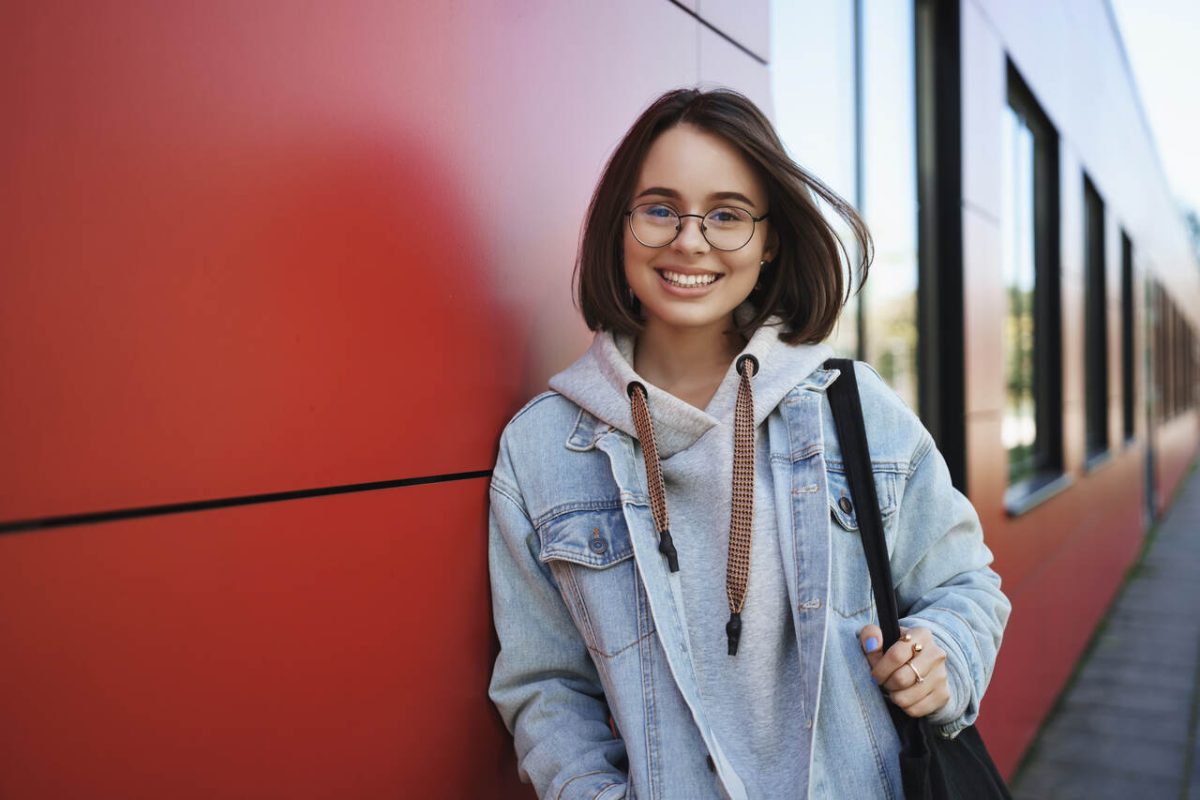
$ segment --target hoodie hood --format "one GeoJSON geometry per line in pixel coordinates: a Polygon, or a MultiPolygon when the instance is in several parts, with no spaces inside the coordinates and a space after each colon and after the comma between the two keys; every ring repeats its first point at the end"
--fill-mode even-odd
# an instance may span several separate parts
{"type": "MultiPolygon", "coordinates": [[[[691,446],[695,441],[725,420],[732,424],[739,380],[734,358],[707,408],[700,409],[649,383],[633,370],[634,338],[605,331],[596,334],[589,350],[571,366],[551,378],[549,386],[598,419],[637,439],[627,388],[630,382],[637,381],[645,385],[660,455],[665,458],[691,446]]],[[[789,345],[779,340],[782,321],[772,316],[753,335],[741,353],[754,356],[760,365],[753,381],[755,427],[760,426],[791,389],[833,354],[829,345],[789,345]]]]}

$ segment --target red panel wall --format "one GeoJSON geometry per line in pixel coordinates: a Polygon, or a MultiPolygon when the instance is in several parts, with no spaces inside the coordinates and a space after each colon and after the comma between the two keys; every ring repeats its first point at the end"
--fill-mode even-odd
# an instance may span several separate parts
{"type": "Polygon", "coordinates": [[[486,479],[242,507],[0,537],[0,642],[4,643],[5,679],[0,701],[0,796],[7,798],[111,797],[116,798],[338,798],[527,796],[518,786],[509,737],[485,695],[494,649],[484,551],[476,536],[486,512],[486,479]]]}
{"type": "MultiPolygon", "coordinates": [[[[0,179],[0,523],[489,469],[502,422],[587,342],[568,293],[579,223],[603,160],[637,110],[662,89],[701,80],[735,85],[768,106],[768,69],[671,2],[472,4],[231,2],[148,4],[24,0],[0,5],[0,179]]],[[[0,535],[0,648],[8,677],[0,689],[0,795],[7,797],[519,797],[510,741],[484,696],[493,653],[484,559],[485,480],[478,479],[0,535]]],[[[987,368],[973,372],[969,424],[972,492],[1016,608],[987,703],[984,727],[1003,769],[1014,765],[1140,544],[1141,445],[1124,450],[1061,497],[1013,521],[1001,513],[1005,466],[997,453],[1002,385],[987,368]],[[1092,592],[1062,590],[1083,571],[1094,579],[1092,592]]],[[[997,309],[978,268],[996,246],[968,224],[968,342],[974,366],[996,363],[997,309]]],[[[1162,504],[1196,449],[1195,415],[1163,427],[1156,442],[1162,504]]],[[[1064,292],[1068,386],[1078,386],[1077,297],[1064,292]]],[[[1069,395],[1067,448],[1078,448],[1080,397],[1069,395]]],[[[746,28],[744,45],[761,52],[761,30],[746,28]]]]}
{"type": "Polygon", "coordinates": [[[666,1],[645,6],[632,0],[596,7],[555,3],[472,7],[387,2],[102,4],[52,1],[5,3],[0,20],[0,77],[6,120],[0,135],[5,190],[0,202],[0,361],[8,391],[0,392],[0,519],[6,520],[488,468],[497,430],[522,401],[587,342],[569,295],[578,225],[601,162],[638,109],[663,87],[695,81],[698,22],[666,1]]]}
{"type": "Polygon", "coordinates": [[[488,470],[504,420],[586,346],[588,337],[569,298],[580,220],[600,167],[630,120],[659,91],[705,78],[765,94],[767,68],[715,34],[700,54],[701,22],[672,2],[420,4],[367,0],[305,5],[280,0],[152,3],[17,0],[0,6],[0,391],[0,647],[7,673],[0,694],[0,793],[4,797],[528,797],[517,781],[511,742],[485,695],[495,648],[488,603],[484,478],[231,507],[229,499],[488,470]],[[37,524],[100,511],[127,515],[119,521],[37,528],[37,524]],[[129,518],[163,504],[181,504],[185,512],[129,518]]]}

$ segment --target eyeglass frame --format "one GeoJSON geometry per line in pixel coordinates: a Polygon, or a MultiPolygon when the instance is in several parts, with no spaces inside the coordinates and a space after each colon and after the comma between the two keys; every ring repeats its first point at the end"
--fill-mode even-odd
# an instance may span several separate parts
{"type": "Polygon", "coordinates": [[[638,204],[623,214],[628,220],[629,229],[635,240],[643,246],[655,249],[666,247],[673,243],[678,237],[682,231],[684,218],[695,217],[700,220],[699,225],[701,236],[710,247],[721,252],[735,252],[744,248],[753,240],[756,230],[757,222],[765,220],[769,215],[769,211],[756,218],[749,209],[734,205],[723,205],[715,206],[704,214],[681,214],[663,203],[650,202],[638,204]],[[736,248],[728,249],[717,247],[707,237],[704,222],[708,215],[722,208],[733,208],[744,212],[749,215],[752,225],[750,235],[744,243],[736,248]],[[632,225],[632,215],[639,207],[660,205],[670,209],[675,215],[678,221],[674,236],[666,242],[660,245],[651,245],[647,244],[637,237],[632,225]]]}

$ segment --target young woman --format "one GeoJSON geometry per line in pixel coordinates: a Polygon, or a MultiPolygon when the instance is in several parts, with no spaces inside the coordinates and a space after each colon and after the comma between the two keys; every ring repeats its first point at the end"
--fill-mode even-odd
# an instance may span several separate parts
{"type": "Polygon", "coordinates": [[[891,564],[908,639],[881,653],[866,562],[825,390],[839,373],[821,367],[832,351],[824,344],[849,293],[839,241],[813,201],[816,194],[845,219],[861,245],[863,277],[869,260],[870,236],[852,208],[790,160],[768,120],[747,98],[730,91],[675,90],[660,97],[635,122],[607,164],[590,206],[578,264],[578,301],[595,338],[590,350],[515,416],[503,433],[491,487],[490,562],[495,622],[501,646],[489,692],[515,739],[521,775],[547,798],[901,798],[896,734],[885,703],[931,720],[947,736],[974,722],[1009,612],[972,506],[952,485],[943,460],[917,418],[868,366],[856,367],[891,564]]]}

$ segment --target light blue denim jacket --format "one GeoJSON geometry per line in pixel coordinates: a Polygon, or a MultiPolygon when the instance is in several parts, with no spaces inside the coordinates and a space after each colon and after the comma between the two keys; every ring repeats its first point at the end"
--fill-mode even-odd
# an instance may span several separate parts
{"type": "MultiPolygon", "coordinates": [[[[691,798],[716,794],[745,799],[745,789],[705,716],[685,628],[680,583],[660,555],[641,456],[632,438],[554,391],[536,397],[512,419],[503,434],[491,485],[490,562],[495,623],[501,646],[489,692],[514,738],[521,775],[545,798],[691,798]]],[[[801,666],[805,741],[796,744],[797,757],[808,757],[807,786],[797,787],[797,798],[901,798],[897,735],[859,644],[858,630],[874,620],[874,604],[855,511],[838,502],[850,496],[843,461],[825,392],[838,371],[818,368],[796,383],[759,428],[759,447],[769,447],[781,551],[795,553],[794,562],[784,565],[801,666]]],[[[856,366],[875,478],[904,627],[928,627],[945,652],[951,701],[930,719],[948,736],[975,722],[1011,605],[1000,591],[975,510],[953,486],[942,458],[919,420],[869,367],[856,366]]]]}

